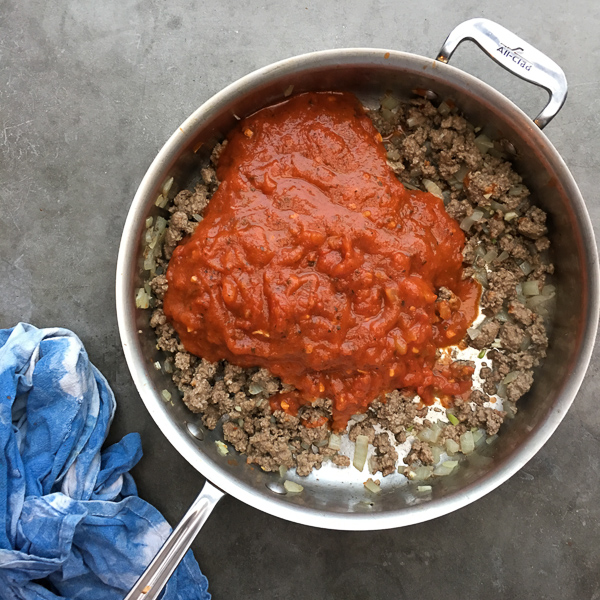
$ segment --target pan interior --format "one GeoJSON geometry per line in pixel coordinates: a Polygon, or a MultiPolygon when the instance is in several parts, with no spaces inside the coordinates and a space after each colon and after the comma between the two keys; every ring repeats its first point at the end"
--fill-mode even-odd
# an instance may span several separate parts
{"type": "Polygon", "coordinates": [[[551,435],[572,402],[588,362],[597,320],[597,261],[587,213],[572,177],[547,139],[522,111],[488,86],[452,67],[411,55],[374,50],[349,50],[318,53],[284,61],[243,78],[216,96],[195,112],[169,140],[150,168],[137,193],[127,221],[120,250],[117,280],[117,304],[121,334],[128,363],[142,399],[163,432],[186,459],[217,486],[262,510],[297,522],[340,529],[377,529],[415,523],[452,511],[491,491],[527,462],[551,435]],[[156,370],[152,364],[165,358],[157,350],[149,319],[151,311],[135,310],[134,290],[143,284],[142,258],[144,219],[160,214],[154,203],[164,181],[173,175],[175,191],[193,188],[215,142],[222,140],[239,118],[282,99],[292,85],[294,94],[304,91],[352,91],[368,106],[375,106],[386,91],[407,99],[417,90],[433,90],[440,99],[452,99],[471,122],[482,127],[491,138],[506,138],[518,150],[514,168],[522,175],[536,202],[548,213],[555,260],[558,304],[545,364],[537,370],[533,389],[520,402],[517,418],[504,424],[498,441],[487,450],[490,461],[474,461],[451,476],[435,479],[431,492],[423,493],[397,473],[381,479],[382,492],[374,496],[363,487],[369,470],[339,469],[329,464],[304,479],[289,473],[285,477],[300,482],[305,488],[302,494],[282,494],[282,478],[250,465],[230,447],[229,454],[221,457],[214,442],[221,439],[221,429],[205,430],[199,417],[186,409],[168,375],[156,370]],[[172,393],[173,403],[165,403],[160,394],[165,389],[172,393]]]}

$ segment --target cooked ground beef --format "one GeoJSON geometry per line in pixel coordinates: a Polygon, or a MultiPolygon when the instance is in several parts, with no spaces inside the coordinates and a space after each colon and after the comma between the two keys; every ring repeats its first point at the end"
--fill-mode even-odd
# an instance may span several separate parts
{"type": "MultiPolygon", "coordinates": [[[[448,438],[458,443],[461,435],[472,428],[485,429],[488,435],[496,435],[507,413],[514,414],[516,401],[532,387],[534,369],[545,356],[548,340],[543,316],[548,316],[551,302],[538,302],[535,312],[529,308],[521,286],[525,281],[536,281],[543,287],[554,269],[548,258],[546,213],[530,203],[529,192],[496,143],[484,153],[480,145],[491,142],[479,137],[475,128],[447,104],[438,108],[425,99],[419,99],[369,113],[384,138],[390,166],[407,187],[424,189],[426,179],[440,190],[448,213],[459,222],[479,211],[483,215],[468,228],[464,252],[465,276],[475,276],[483,286],[481,305],[486,319],[463,344],[484,352],[486,360],[479,371],[483,389],[473,389],[468,401],[455,399],[453,413],[458,422],[444,426],[437,443],[443,446],[448,438]],[[505,411],[495,410],[488,403],[496,393],[504,397],[505,411]]],[[[190,411],[201,414],[204,425],[213,430],[221,421],[224,439],[251,462],[268,471],[295,467],[299,476],[305,476],[328,460],[338,467],[350,466],[350,458],[328,447],[330,432],[322,419],[331,417],[331,400],[321,399],[301,410],[296,418],[278,410],[272,415],[268,397],[290,389],[265,369],[243,369],[223,361],[215,364],[187,353],[162,311],[162,300],[167,289],[166,268],[176,244],[193,232],[218,184],[215,165],[226,142],[215,147],[209,165],[200,170],[201,182],[192,190],[179,191],[167,209],[170,214],[161,251],[156,252],[156,275],[150,281],[153,311],[149,322],[156,332],[158,348],[168,354],[162,368],[170,372],[190,411]]],[[[398,453],[393,442],[402,443],[431,424],[426,418],[428,409],[415,402],[414,395],[398,389],[373,402],[366,413],[349,421],[348,438],[355,442],[357,435],[366,435],[375,450],[370,460],[371,471],[389,475],[398,467],[398,453]]],[[[434,463],[431,445],[415,437],[400,470],[434,463]]],[[[440,288],[437,302],[460,303],[449,289],[440,288]]]]}

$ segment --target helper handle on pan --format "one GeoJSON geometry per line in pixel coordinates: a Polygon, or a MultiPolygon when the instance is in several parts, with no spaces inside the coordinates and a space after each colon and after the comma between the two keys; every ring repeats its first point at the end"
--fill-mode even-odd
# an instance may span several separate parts
{"type": "Polygon", "coordinates": [[[562,107],[567,95],[567,82],[563,70],[552,60],[522,39],[500,25],[487,19],[477,18],[462,22],[450,33],[436,58],[446,64],[459,44],[465,40],[472,40],[490,57],[507,70],[523,79],[546,89],[550,95],[549,102],[534,120],[540,129],[544,128],[554,117],[562,107]]]}
{"type": "Polygon", "coordinates": [[[207,481],[202,490],[181,521],[124,600],[156,600],[169,579],[189,548],[215,506],[225,494],[207,481]]]}

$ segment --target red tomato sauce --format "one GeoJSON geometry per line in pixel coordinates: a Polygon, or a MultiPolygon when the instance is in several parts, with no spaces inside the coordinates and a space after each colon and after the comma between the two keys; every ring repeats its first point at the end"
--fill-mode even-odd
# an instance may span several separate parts
{"type": "Polygon", "coordinates": [[[471,388],[472,370],[437,361],[438,349],[459,342],[476,316],[481,287],[471,279],[462,279],[463,232],[445,211],[441,200],[431,194],[405,189],[388,166],[382,139],[355,96],[344,93],[305,93],[246,117],[231,134],[216,171],[221,182],[195,232],[175,249],[167,271],[168,288],[163,308],[187,351],[211,361],[225,360],[244,367],[262,366],[298,390],[272,398],[271,405],[295,415],[299,407],[320,397],[333,399],[333,429],[344,429],[350,415],[363,412],[375,398],[394,389],[411,388],[428,404],[434,397],[462,395],[471,388]],[[460,302],[436,302],[438,291],[443,285],[453,291],[460,302]]]}

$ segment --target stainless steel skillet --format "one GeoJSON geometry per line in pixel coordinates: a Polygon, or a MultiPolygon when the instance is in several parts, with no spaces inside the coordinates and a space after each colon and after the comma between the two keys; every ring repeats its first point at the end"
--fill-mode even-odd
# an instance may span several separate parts
{"type": "Polygon", "coordinates": [[[196,501],[127,598],[155,598],[219,499],[225,492],[261,510],[298,523],[339,530],[376,530],[413,524],[447,514],[487,494],[515,473],[542,447],[564,417],[584,377],[595,338],[598,319],[598,256],[589,217],[575,181],[561,158],[541,129],[553,118],[566,99],[566,82],[563,72],[554,62],[502,27],[484,19],[473,19],[458,26],[449,36],[436,59],[382,49],[348,49],[319,52],[292,58],[266,67],[240,79],[206,102],[184,122],[160,151],[140,185],[129,212],[119,251],[116,287],[117,315],[124,351],[133,378],[146,407],[168,440],[208,481],[196,501]],[[234,126],[237,119],[284,98],[291,85],[294,92],[344,90],[353,91],[366,105],[373,104],[388,90],[401,97],[410,97],[416,89],[453,100],[470,121],[482,126],[489,137],[505,139],[515,151],[514,165],[541,206],[549,213],[555,256],[558,304],[547,360],[537,373],[535,386],[521,402],[518,416],[503,428],[490,464],[473,466],[436,481],[431,494],[423,497],[399,475],[385,478],[378,496],[369,496],[355,470],[322,469],[303,479],[303,494],[285,494],[280,478],[247,465],[242,457],[220,455],[214,442],[222,437],[219,428],[209,433],[181,402],[165,403],[160,395],[163,388],[178,396],[168,375],[153,369],[158,356],[148,312],[135,309],[134,294],[143,281],[142,255],[145,218],[159,212],[154,203],[165,181],[172,176],[178,189],[190,188],[210,148],[234,126]],[[534,121],[500,93],[474,77],[446,64],[455,49],[465,38],[476,42],[488,55],[515,74],[548,90],[550,101],[534,121]]]}

